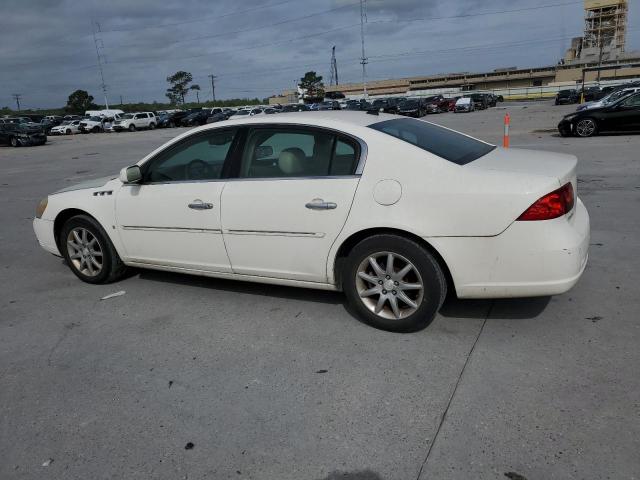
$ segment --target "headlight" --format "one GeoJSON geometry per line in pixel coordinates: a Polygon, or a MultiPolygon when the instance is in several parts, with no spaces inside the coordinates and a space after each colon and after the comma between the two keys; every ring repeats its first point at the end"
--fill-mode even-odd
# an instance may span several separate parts
{"type": "Polygon", "coordinates": [[[38,205],[36,209],[36,218],[40,219],[44,213],[48,204],[48,197],[45,197],[38,205]]]}

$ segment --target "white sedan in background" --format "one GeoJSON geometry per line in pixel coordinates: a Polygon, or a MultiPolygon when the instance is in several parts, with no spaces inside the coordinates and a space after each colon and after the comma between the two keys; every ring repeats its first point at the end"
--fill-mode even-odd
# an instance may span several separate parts
{"type": "Polygon", "coordinates": [[[39,243],[47,251],[64,257],[74,274],[87,283],[105,283],[118,279],[129,266],[292,286],[344,291],[351,306],[361,319],[374,326],[393,331],[415,331],[431,323],[449,291],[461,298],[485,298],[543,296],[564,293],[578,281],[586,266],[589,241],[589,216],[577,193],[575,156],[514,149],[506,150],[428,122],[390,115],[359,112],[325,111],[246,117],[198,127],[172,140],[116,176],[92,181],[48,195],[38,206],[34,226],[39,243]]]}
{"type": "Polygon", "coordinates": [[[50,132],[53,135],[68,135],[80,133],[79,126],[81,120],[73,120],[69,121],[65,121],[60,125],[53,127],[50,132]]]}

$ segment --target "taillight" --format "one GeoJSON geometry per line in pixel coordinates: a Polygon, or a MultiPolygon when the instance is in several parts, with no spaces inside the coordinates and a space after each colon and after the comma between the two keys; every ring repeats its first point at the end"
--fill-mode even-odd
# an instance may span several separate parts
{"type": "Polygon", "coordinates": [[[540,198],[523,213],[517,220],[520,221],[526,221],[547,220],[557,218],[568,213],[573,209],[575,201],[572,183],[568,183],[560,188],[540,198]]]}

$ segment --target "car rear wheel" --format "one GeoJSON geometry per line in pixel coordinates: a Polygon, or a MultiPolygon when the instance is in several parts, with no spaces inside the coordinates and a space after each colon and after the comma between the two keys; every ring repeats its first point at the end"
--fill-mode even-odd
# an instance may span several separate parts
{"type": "Polygon", "coordinates": [[[21,145],[16,137],[11,137],[10,141],[10,145],[13,147],[18,147],[21,145]]]}
{"type": "Polygon", "coordinates": [[[80,215],[69,218],[62,228],[59,237],[60,250],[73,273],[84,282],[95,284],[108,283],[116,280],[124,275],[126,268],[100,224],[91,217],[84,215],[80,215]]]}
{"type": "Polygon", "coordinates": [[[375,327],[389,331],[402,332],[418,331],[426,327],[432,322],[445,299],[447,288],[445,277],[436,259],[425,249],[415,241],[395,235],[381,234],[368,238],[357,244],[349,254],[342,273],[343,287],[350,306],[360,319],[375,327]]]}
{"type": "Polygon", "coordinates": [[[134,124],[130,124],[132,125],[129,125],[128,129],[130,132],[134,132],[136,129],[136,128],[134,124]]]}
{"type": "Polygon", "coordinates": [[[155,129],[155,122],[154,124],[153,122],[149,124],[149,129],[151,130],[155,129]]]}
{"type": "Polygon", "coordinates": [[[596,121],[591,118],[586,118],[579,120],[576,124],[575,133],[580,137],[590,137],[596,135],[598,131],[598,127],[596,121]]]}

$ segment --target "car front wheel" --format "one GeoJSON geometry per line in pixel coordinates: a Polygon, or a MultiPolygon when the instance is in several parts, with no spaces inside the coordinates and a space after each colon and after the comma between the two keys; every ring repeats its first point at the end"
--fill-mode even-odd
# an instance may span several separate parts
{"type": "Polygon", "coordinates": [[[149,129],[151,130],[155,129],[155,122],[154,124],[153,122],[149,124],[149,129]]]}
{"type": "Polygon", "coordinates": [[[134,132],[136,129],[136,128],[134,124],[130,124],[132,125],[129,125],[128,129],[130,132],[134,132]]]}
{"type": "Polygon", "coordinates": [[[576,135],[580,137],[590,137],[596,135],[598,132],[598,128],[597,124],[595,120],[591,118],[585,118],[580,120],[576,123],[575,130],[576,135]]]}
{"type": "Polygon", "coordinates": [[[445,277],[436,259],[424,248],[413,240],[396,235],[380,234],[366,239],[355,246],[348,256],[342,272],[343,287],[350,306],[360,319],[373,326],[385,330],[399,332],[408,332],[421,330],[429,325],[442,305],[446,296],[447,288],[445,277]]]}
{"type": "Polygon", "coordinates": [[[11,137],[10,141],[10,145],[13,147],[18,147],[21,145],[16,137],[11,137]]]}
{"type": "Polygon", "coordinates": [[[78,215],[67,220],[60,232],[59,240],[60,250],[73,273],[84,282],[95,284],[108,283],[116,280],[125,274],[126,268],[105,232],[97,221],[87,215],[78,215]]]}

